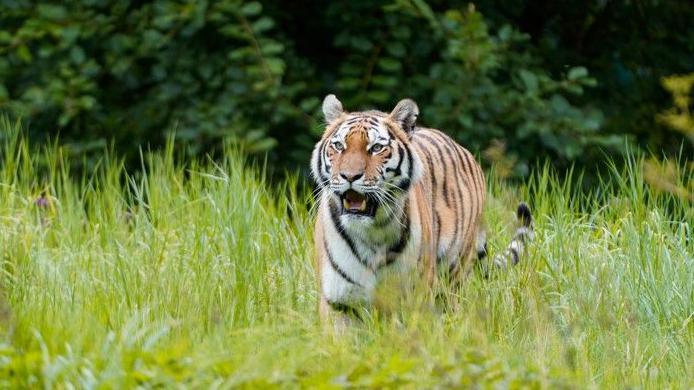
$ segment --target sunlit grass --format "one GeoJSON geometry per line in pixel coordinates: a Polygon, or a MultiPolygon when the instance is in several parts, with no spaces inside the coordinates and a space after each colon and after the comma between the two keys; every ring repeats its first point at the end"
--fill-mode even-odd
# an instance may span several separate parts
{"type": "MultiPolygon", "coordinates": [[[[295,179],[279,185],[267,182],[260,169],[250,167],[231,150],[221,162],[206,161],[177,165],[172,146],[158,154],[144,154],[144,173],[129,175],[115,156],[106,154],[95,171],[73,179],[59,147],[33,148],[17,137],[18,127],[4,122],[0,175],[0,252],[1,258],[0,343],[0,386],[93,387],[130,387],[180,384],[199,387],[260,386],[408,386],[413,388],[480,384],[507,387],[612,387],[683,388],[692,387],[694,331],[694,243],[692,239],[692,204],[685,199],[647,188],[636,158],[610,172],[599,187],[585,193],[570,184],[576,180],[559,180],[550,168],[539,169],[526,186],[514,187],[490,178],[491,201],[486,205],[492,252],[506,244],[513,230],[513,209],[519,199],[529,200],[537,220],[537,236],[525,261],[511,271],[487,280],[474,273],[459,293],[457,311],[406,311],[390,317],[376,315],[339,337],[324,332],[317,319],[317,293],[311,253],[310,195],[297,193],[295,179]]],[[[692,172],[678,172],[681,183],[692,181],[692,172]]]]}

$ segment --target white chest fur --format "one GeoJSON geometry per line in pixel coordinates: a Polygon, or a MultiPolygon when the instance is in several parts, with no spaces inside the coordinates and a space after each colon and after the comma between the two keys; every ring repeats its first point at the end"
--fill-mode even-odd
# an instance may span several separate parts
{"type": "Polygon", "coordinates": [[[418,228],[418,224],[413,223],[404,230],[398,222],[378,228],[373,227],[372,221],[363,221],[332,215],[328,206],[328,202],[324,202],[320,210],[323,223],[325,259],[320,275],[323,295],[329,302],[348,304],[370,302],[380,278],[385,274],[400,273],[404,274],[416,267],[420,243],[417,238],[421,233],[418,228]],[[401,234],[407,234],[405,244],[396,252],[391,251],[395,242],[401,239],[401,234]]]}

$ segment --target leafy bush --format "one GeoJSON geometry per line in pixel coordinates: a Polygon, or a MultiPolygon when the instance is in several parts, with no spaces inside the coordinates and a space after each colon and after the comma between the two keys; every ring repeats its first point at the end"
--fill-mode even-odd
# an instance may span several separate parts
{"type": "Polygon", "coordinates": [[[250,150],[269,149],[274,144],[264,136],[276,119],[273,102],[279,94],[285,63],[283,59],[284,45],[268,35],[274,24],[273,20],[261,14],[262,5],[235,0],[210,2],[162,0],[142,3],[127,1],[106,2],[85,0],[60,4],[46,4],[42,2],[11,2],[6,5],[0,23],[0,103],[29,120],[31,128],[60,130],[64,138],[81,140],[83,145],[114,137],[120,146],[136,150],[138,145],[148,142],[162,143],[166,131],[174,128],[180,140],[193,140],[192,145],[202,149],[222,135],[231,135],[248,142],[250,150]]]}
{"type": "Polygon", "coordinates": [[[657,119],[659,113],[670,106],[668,92],[661,86],[660,79],[671,75],[691,73],[694,69],[694,30],[691,22],[694,18],[694,4],[690,1],[664,0],[660,1],[536,1],[476,0],[487,20],[494,25],[510,24],[531,36],[532,52],[542,59],[542,69],[556,75],[565,72],[568,66],[582,65],[590,69],[591,75],[599,81],[597,86],[586,91],[583,99],[602,109],[606,117],[601,131],[612,134],[628,134],[640,146],[672,156],[677,156],[682,145],[688,148],[688,155],[692,155],[694,149],[683,139],[683,135],[669,128],[657,119]]]}
{"type": "Polygon", "coordinates": [[[441,128],[472,149],[479,151],[491,145],[501,145],[511,153],[494,154],[513,158],[515,174],[526,174],[528,162],[547,156],[566,162],[585,155],[590,147],[622,145],[618,137],[603,135],[599,132],[603,117],[599,109],[575,105],[572,100],[597,83],[584,67],[573,67],[558,80],[542,70],[540,61],[529,52],[528,37],[506,24],[493,33],[474,6],[437,12],[422,1],[399,0],[376,10],[369,0],[330,4],[325,10],[328,21],[311,27],[333,33],[331,53],[332,61],[316,72],[323,75],[318,79],[330,80],[327,90],[338,94],[345,102],[348,109],[377,107],[388,111],[400,97],[410,96],[416,99],[422,112],[420,124],[441,128]],[[333,28],[335,18],[340,22],[333,28]]]}
{"type": "Polygon", "coordinates": [[[376,5],[371,1],[331,2],[297,1],[291,9],[280,1],[247,2],[240,0],[205,1],[157,0],[148,2],[85,0],[63,3],[5,1],[0,27],[0,107],[26,118],[34,138],[57,133],[77,151],[101,146],[113,138],[118,149],[137,155],[137,147],[144,144],[163,145],[166,133],[175,130],[178,140],[188,143],[193,154],[215,150],[221,137],[228,136],[251,152],[270,151],[277,162],[305,164],[311,147],[321,130],[318,106],[323,95],[334,92],[352,109],[372,107],[388,110],[399,99],[409,95],[417,100],[422,111],[421,124],[442,128],[475,151],[491,148],[485,155],[509,158],[515,174],[526,174],[528,163],[539,157],[551,157],[557,163],[593,160],[597,146],[615,147],[622,144],[619,136],[601,132],[604,116],[600,109],[585,103],[585,90],[597,84],[586,68],[578,65],[556,72],[547,71],[546,58],[551,51],[537,51],[529,35],[495,18],[492,26],[474,6],[460,2],[444,5],[434,1],[431,6],[420,0],[393,0],[376,5]]]}
{"type": "Polygon", "coordinates": [[[582,94],[585,88],[594,86],[596,82],[584,67],[571,68],[557,80],[542,69],[538,60],[526,53],[529,36],[521,33],[506,24],[493,34],[478,11],[471,5],[466,11],[450,10],[438,17],[422,4],[412,2],[417,5],[415,12],[427,19],[435,37],[440,37],[443,48],[440,60],[432,64],[426,75],[418,77],[416,81],[423,94],[419,100],[430,98],[427,118],[437,126],[452,132],[457,139],[477,150],[482,149],[494,139],[502,140],[515,157],[520,156],[519,164],[513,164],[517,173],[527,174],[527,161],[540,156],[574,160],[595,146],[618,146],[623,142],[618,138],[604,135],[599,132],[603,117],[599,109],[588,107],[582,107],[571,103],[571,98],[582,94]]]}

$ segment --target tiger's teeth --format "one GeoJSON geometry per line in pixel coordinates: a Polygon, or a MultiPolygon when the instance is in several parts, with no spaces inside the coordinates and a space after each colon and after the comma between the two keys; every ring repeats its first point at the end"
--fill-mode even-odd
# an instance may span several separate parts
{"type": "Polygon", "coordinates": [[[359,203],[358,207],[355,207],[355,204],[346,199],[343,199],[343,208],[346,210],[358,211],[362,212],[366,211],[367,207],[367,203],[365,199],[363,200],[359,203]]]}

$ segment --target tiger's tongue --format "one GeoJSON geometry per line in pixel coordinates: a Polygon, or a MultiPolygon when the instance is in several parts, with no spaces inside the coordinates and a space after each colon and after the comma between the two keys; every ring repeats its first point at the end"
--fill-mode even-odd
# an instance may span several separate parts
{"type": "Polygon", "coordinates": [[[344,203],[344,207],[349,210],[354,211],[364,211],[366,208],[366,200],[364,196],[354,191],[350,190],[345,194],[344,203]]]}

